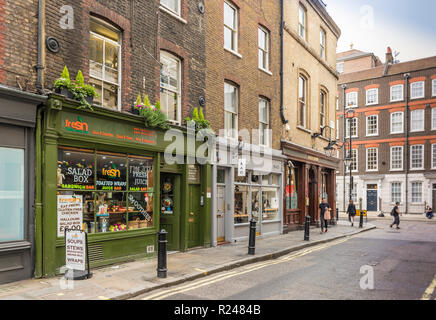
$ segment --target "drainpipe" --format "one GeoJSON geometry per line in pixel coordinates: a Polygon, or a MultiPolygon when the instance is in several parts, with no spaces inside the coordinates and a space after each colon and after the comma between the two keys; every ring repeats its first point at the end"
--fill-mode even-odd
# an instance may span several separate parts
{"type": "Polygon", "coordinates": [[[408,214],[408,184],[409,162],[409,82],[410,74],[408,73],[404,75],[405,79],[405,119],[406,117],[405,124],[405,151],[406,149],[405,158],[405,185],[406,183],[405,190],[406,199],[405,204],[405,214],[408,214]]]}
{"type": "Polygon", "coordinates": [[[283,124],[287,124],[288,122],[285,117],[284,112],[284,0],[281,0],[281,23],[280,27],[281,49],[281,64],[280,69],[281,67],[280,74],[280,100],[281,98],[280,107],[280,113],[281,119],[283,124]]]}
{"type": "Polygon", "coordinates": [[[35,269],[34,274],[36,278],[42,277],[43,273],[43,256],[42,252],[43,248],[42,237],[42,206],[42,153],[42,115],[43,107],[38,107],[37,116],[36,134],[35,149],[36,153],[35,160],[35,181],[36,187],[35,194],[35,245],[36,251],[35,258],[35,269]]]}
{"type": "Polygon", "coordinates": [[[43,94],[43,68],[44,70],[43,61],[43,32],[44,18],[45,20],[44,13],[44,0],[38,0],[38,37],[37,60],[37,65],[35,66],[37,73],[36,87],[38,94],[43,94]]]}
{"type": "MultiPolygon", "coordinates": [[[[345,112],[346,108],[346,88],[347,88],[346,84],[342,84],[343,94],[343,116],[342,114],[343,120],[343,160],[345,160],[346,156],[345,140],[346,124],[345,112]]],[[[346,199],[345,201],[346,195],[346,170],[345,161],[343,161],[343,208],[344,212],[346,211],[345,206],[346,208],[346,199]]],[[[350,134],[351,136],[351,132],[350,130],[350,134]]]]}

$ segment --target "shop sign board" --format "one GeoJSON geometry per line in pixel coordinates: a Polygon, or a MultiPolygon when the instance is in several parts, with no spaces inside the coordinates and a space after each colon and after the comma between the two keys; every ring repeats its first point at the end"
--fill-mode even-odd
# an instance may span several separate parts
{"type": "Polygon", "coordinates": [[[245,177],[246,175],[246,159],[239,159],[238,162],[238,177],[245,177]]]}
{"type": "Polygon", "coordinates": [[[57,198],[57,236],[62,238],[64,235],[65,229],[76,230],[81,230],[83,221],[83,197],[80,195],[58,195],[57,198]]]}
{"type": "Polygon", "coordinates": [[[196,165],[189,165],[188,168],[188,179],[190,184],[196,184],[200,183],[200,174],[199,167],[196,165]]]}
{"type": "Polygon", "coordinates": [[[157,145],[157,134],[154,130],[150,130],[136,126],[117,122],[115,126],[113,122],[107,121],[102,121],[96,117],[80,115],[69,112],[63,112],[62,117],[62,129],[68,133],[78,134],[108,139],[114,141],[127,142],[148,145],[157,145]]]}
{"type": "Polygon", "coordinates": [[[65,245],[66,267],[67,269],[85,271],[86,265],[86,233],[81,231],[73,230],[67,230],[65,233],[65,245]]]}

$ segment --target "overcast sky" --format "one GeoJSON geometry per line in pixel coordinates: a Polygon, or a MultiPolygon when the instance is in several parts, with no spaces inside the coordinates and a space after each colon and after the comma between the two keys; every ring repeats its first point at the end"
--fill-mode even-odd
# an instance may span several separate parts
{"type": "Polygon", "coordinates": [[[354,48],[367,52],[374,52],[384,63],[386,50],[389,45],[393,51],[401,52],[397,58],[402,62],[436,55],[436,0],[323,0],[327,5],[327,10],[341,29],[342,34],[338,44],[338,52],[350,50],[350,43],[354,43],[354,48]]]}

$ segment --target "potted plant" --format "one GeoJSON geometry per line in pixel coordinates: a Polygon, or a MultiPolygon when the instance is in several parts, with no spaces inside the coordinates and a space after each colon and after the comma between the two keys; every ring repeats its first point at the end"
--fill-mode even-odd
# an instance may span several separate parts
{"type": "Polygon", "coordinates": [[[73,81],[73,93],[74,99],[80,102],[81,103],[80,108],[82,108],[86,107],[92,110],[93,110],[92,106],[93,100],[93,98],[98,96],[93,86],[86,84],[85,86],[83,74],[81,70],[79,70],[75,81],[73,81]]]}
{"type": "Polygon", "coordinates": [[[89,84],[85,84],[82,89],[86,97],[85,98],[86,101],[91,105],[93,104],[95,96],[96,97],[98,97],[98,93],[96,92],[95,87],[89,84]]]}
{"type": "Polygon", "coordinates": [[[132,113],[136,115],[140,115],[140,110],[142,109],[143,105],[143,104],[141,100],[141,95],[139,92],[135,103],[133,107],[132,108],[132,113]]]}
{"type": "Polygon", "coordinates": [[[73,84],[72,84],[67,66],[65,66],[62,73],[61,77],[55,80],[54,83],[55,92],[65,96],[71,99],[73,98],[73,84]]]}
{"type": "Polygon", "coordinates": [[[188,117],[186,118],[185,119],[186,122],[194,121],[195,125],[195,130],[198,131],[204,129],[210,129],[210,123],[207,119],[206,121],[204,115],[202,108],[201,107],[199,112],[198,109],[199,108],[194,108],[193,115],[192,119],[188,117]]]}

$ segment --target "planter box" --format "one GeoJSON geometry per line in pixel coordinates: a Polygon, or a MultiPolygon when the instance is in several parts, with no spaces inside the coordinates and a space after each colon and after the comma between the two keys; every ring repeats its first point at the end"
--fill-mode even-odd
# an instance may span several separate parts
{"type": "Polygon", "coordinates": [[[137,107],[133,107],[132,106],[131,111],[134,115],[140,115],[139,109],[135,108],[137,107]]]}
{"type": "Polygon", "coordinates": [[[73,99],[74,97],[73,93],[68,89],[67,88],[64,88],[60,89],[56,89],[55,92],[64,96],[70,99],[73,99]]]}
{"type": "Polygon", "coordinates": [[[93,105],[94,97],[90,96],[88,96],[84,99],[91,105],[93,105]]]}

